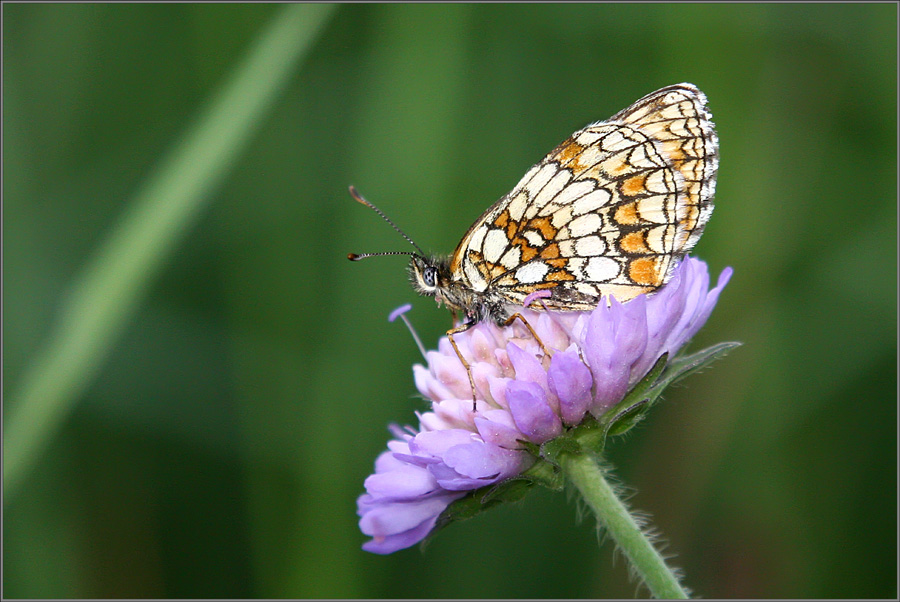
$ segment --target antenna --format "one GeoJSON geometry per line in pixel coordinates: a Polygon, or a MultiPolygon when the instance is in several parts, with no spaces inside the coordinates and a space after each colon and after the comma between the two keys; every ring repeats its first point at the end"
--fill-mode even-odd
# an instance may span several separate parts
{"type": "Polygon", "coordinates": [[[351,184],[349,191],[352,197],[358,202],[373,210],[402,236],[406,240],[417,249],[419,253],[395,251],[378,253],[348,254],[348,259],[356,261],[367,257],[385,255],[408,255],[425,259],[425,254],[423,250],[378,208],[373,204],[362,197],[355,188],[351,184]]]}
{"type": "Polygon", "coordinates": [[[419,258],[424,260],[424,257],[416,253],[401,251],[387,251],[389,252],[366,253],[357,254],[355,253],[348,253],[348,259],[352,261],[357,261],[369,257],[391,255],[406,255],[419,258]]]}

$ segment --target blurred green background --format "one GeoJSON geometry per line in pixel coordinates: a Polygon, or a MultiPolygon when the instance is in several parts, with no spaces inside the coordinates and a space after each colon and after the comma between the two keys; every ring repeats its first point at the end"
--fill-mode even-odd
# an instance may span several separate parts
{"type": "MultiPolygon", "coordinates": [[[[716,210],[695,252],[716,273],[730,264],[736,273],[693,349],[730,339],[745,345],[671,393],[643,424],[608,452],[636,508],[648,513],[695,594],[712,597],[897,597],[897,4],[794,5],[345,5],[332,9],[277,5],[3,4],[3,429],[39,427],[30,447],[5,437],[5,468],[16,458],[24,468],[4,491],[4,597],[644,597],[608,541],[598,548],[595,527],[565,495],[536,490],[522,502],[448,528],[429,545],[383,557],[361,552],[355,502],[394,421],[408,425],[425,405],[415,394],[410,366],[421,359],[406,329],[385,319],[392,308],[413,301],[411,319],[430,348],[449,325],[448,313],[409,289],[400,257],[348,263],[347,252],[409,249],[405,241],[346,193],[352,183],[427,249],[449,253],[473,220],[568,134],[667,84],[690,81],[707,93],[722,144],[716,210]],[[85,381],[61,391],[58,404],[28,413],[15,405],[52,344],[95,255],[254,45],[290,9],[310,43],[291,58],[274,53],[290,76],[248,123],[247,139],[210,179],[207,193],[160,254],[160,268],[137,261],[135,273],[148,279],[121,317],[97,309],[112,330],[92,361],[77,351],[60,363],[85,381]]],[[[196,163],[180,161],[188,178],[196,163]]],[[[138,227],[166,223],[145,217],[138,227]]]]}

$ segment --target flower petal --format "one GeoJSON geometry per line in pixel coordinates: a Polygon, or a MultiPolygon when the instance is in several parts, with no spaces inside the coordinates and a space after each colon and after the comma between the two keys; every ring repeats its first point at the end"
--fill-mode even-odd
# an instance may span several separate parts
{"type": "Polygon", "coordinates": [[[575,425],[580,423],[591,404],[592,399],[591,390],[593,379],[590,371],[581,360],[577,351],[556,352],[552,358],[548,372],[548,382],[550,389],[560,402],[560,411],[563,422],[569,425],[575,425]]]}
{"type": "Polygon", "coordinates": [[[478,441],[465,445],[459,445],[449,449],[444,458],[444,463],[429,468],[435,476],[439,485],[449,490],[470,490],[501,481],[520,472],[523,461],[523,452],[503,449],[493,444],[478,441]]]}
{"type": "Polygon", "coordinates": [[[547,403],[545,391],[538,384],[531,382],[524,382],[516,380],[508,383],[506,393],[506,397],[514,420],[517,427],[527,439],[537,444],[542,443],[559,435],[562,431],[562,422],[547,403]]]}
{"type": "Polygon", "coordinates": [[[403,465],[389,471],[370,475],[364,482],[367,492],[379,499],[390,501],[406,500],[410,498],[426,496],[440,489],[435,479],[425,468],[404,462],[403,465]]]}
{"type": "Polygon", "coordinates": [[[425,537],[433,528],[438,517],[450,503],[464,495],[460,492],[449,492],[442,495],[423,499],[408,503],[379,503],[366,493],[358,499],[359,524],[361,532],[374,538],[362,545],[364,550],[381,554],[387,554],[413,545],[425,537]]]}
{"type": "Polygon", "coordinates": [[[515,378],[519,381],[529,381],[537,384],[546,390],[546,373],[540,361],[531,353],[527,352],[514,343],[509,343],[506,347],[509,359],[515,371],[515,378]]]}
{"type": "Polygon", "coordinates": [[[519,441],[522,437],[522,433],[517,428],[511,414],[507,410],[498,410],[485,411],[479,416],[475,416],[475,423],[479,433],[485,441],[507,449],[517,449],[521,447],[519,441]]]}

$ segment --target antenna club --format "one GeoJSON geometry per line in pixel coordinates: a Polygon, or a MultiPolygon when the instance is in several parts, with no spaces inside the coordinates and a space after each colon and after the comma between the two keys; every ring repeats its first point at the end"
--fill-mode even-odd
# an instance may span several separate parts
{"type": "Polygon", "coordinates": [[[360,259],[359,255],[358,255],[354,253],[348,253],[347,258],[352,261],[356,261],[360,259]]]}
{"type": "Polygon", "coordinates": [[[359,194],[355,186],[351,185],[349,187],[349,191],[352,197],[358,202],[368,207],[372,208],[372,205],[359,194]]]}

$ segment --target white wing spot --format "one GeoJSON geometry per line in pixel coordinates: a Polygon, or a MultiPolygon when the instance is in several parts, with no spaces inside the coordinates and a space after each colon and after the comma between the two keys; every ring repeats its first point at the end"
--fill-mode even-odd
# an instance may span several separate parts
{"type": "Polygon", "coordinates": [[[587,257],[592,257],[602,255],[606,249],[606,243],[597,235],[576,239],[575,246],[578,256],[587,257]]]}
{"type": "Polygon", "coordinates": [[[476,249],[481,247],[486,234],[488,230],[487,226],[482,225],[473,233],[468,244],[468,248],[472,249],[476,249]]]}
{"type": "Polygon", "coordinates": [[[528,205],[528,194],[523,190],[510,202],[509,207],[510,216],[515,221],[520,221],[522,218],[528,205]]]}
{"type": "Polygon", "coordinates": [[[573,136],[576,142],[580,145],[585,147],[593,145],[601,138],[602,134],[594,131],[589,131],[590,126],[583,131],[573,136]]]}
{"type": "Polygon", "coordinates": [[[548,163],[541,168],[535,175],[531,182],[529,182],[526,188],[529,192],[530,196],[533,196],[545,187],[552,177],[558,172],[557,163],[548,163]]]}
{"type": "Polygon", "coordinates": [[[500,229],[491,229],[486,233],[483,249],[483,253],[485,260],[491,263],[497,263],[502,253],[508,244],[508,240],[504,231],[500,229]]]}
{"type": "Polygon", "coordinates": [[[606,204],[611,200],[611,193],[605,189],[598,189],[579,199],[573,203],[573,215],[580,215],[595,211],[606,204]]]}
{"type": "Polygon", "coordinates": [[[463,261],[463,271],[466,278],[471,286],[474,290],[482,291],[486,289],[487,283],[474,263],[473,263],[467,259],[463,261]]]}
{"type": "Polygon", "coordinates": [[[529,182],[541,167],[539,163],[531,167],[522,178],[513,190],[524,188],[529,182]]]}
{"type": "Polygon", "coordinates": [[[669,206],[674,203],[674,199],[661,195],[657,195],[642,199],[637,202],[637,212],[642,219],[648,221],[656,223],[666,223],[665,207],[669,206]]]}
{"type": "Polygon", "coordinates": [[[570,222],[572,218],[572,205],[567,205],[557,210],[552,214],[551,221],[552,224],[555,228],[560,229],[570,222]]]}
{"type": "Polygon", "coordinates": [[[545,243],[544,238],[537,232],[533,230],[526,230],[523,234],[524,237],[532,247],[542,247],[545,243]]]}
{"type": "Polygon", "coordinates": [[[500,260],[500,264],[508,270],[514,269],[521,261],[521,251],[519,247],[513,246],[506,252],[500,260]]]}
{"type": "Polygon", "coordinates": [[[619,273],[620,266],[616,261],[607,257],[592,257],[588,262],[585,269],[585,273],[590,281],[599,282],[603,282],[608,281],[616,277],[619,273]]]}
{"type": "Polygon", "coordinates": [[[597,213],[588,213],[572,220],[567,227],[572,238],[580,238],[598,232],[602,226],[602,219],[597,213]]]}
{"type": "Polygon", "coordinates": [[[665,177],[666,170],[656,170],[648,175],[645,181],[645,186],[648,191],[656,193],[665,193],[671,190],[671,184],[668,184],[665,177]]]}
{"type": "Polygon", "coordinates": [[[576,283],[575,287],[577,291],[590,296],[599,296],[599,292],[597,287],[585,282],[576,283]]]}
{"type": "Polygon", "coordinates": [[[635,146],[635,141],[626,137],[621,130],[614,130],[603,138],[601,145],[604,151],[614,152],[616,151],[625,150],[631,147],[635,146]]]}
{"type": "Polygon", "coordinates": [[[668,251],[667,246],[669,246],[675,234],[674,227],[670,225],[661,225],[653,228],[648,231],[646,237],[648,248],[657,253],[665,253],[668,251]]]}
{"type": "Polygon", "coordinates": [[[587,261],[587,259],[582,257],[569,257],[566,268],[575,276],[577,280],[585,280],[584,268],[587,261]]]}
{"type": "Polygon", "coordinates": [[[588,180],[578,180],[563,188],[552,201],[554,208],[562,208],[572,203],[583,196],[591,192],[596,186],[595,182],[588,180]]]}
{"type": "Polygon", "coordinates": [[[577,255],[575,251],[576,245],[576,240],[569,239],[558,242],[558,246],[560,251],[561,256],[566,257],[573,257],[577,255]]]}
{"type": "Polygon", "coordinates": [[[549,270],[549,266],[542,262],[535,262],[533,261],[516,270],[516,278],[520,283],[529,284],[542,282],[549,270]]]}

